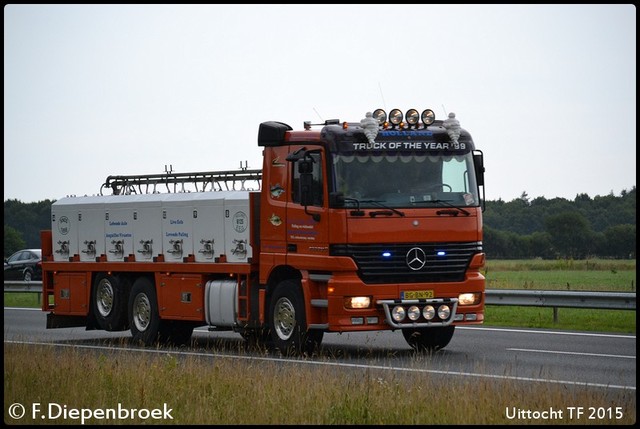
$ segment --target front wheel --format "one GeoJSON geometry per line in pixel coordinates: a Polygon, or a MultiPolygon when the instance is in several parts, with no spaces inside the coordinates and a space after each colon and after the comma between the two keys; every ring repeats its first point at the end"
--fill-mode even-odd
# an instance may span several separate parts
{"type": "Polygon", "coordinates": [[[277,286],[272,296],[269,314],[270,329],[273,346],[285,355],[299,354],[306,355],[312,355],[316,347],[320,345],[323,335],[323,331],[315,330],[307,330],[304,301],[302,291],[299,283],[292,280],[285,280],[277,286]]]}
{"type": "Polygon", "coordinates": [[[421,328],[414,328],[402,329],[402,334],[409,345],[415,350],[419,352],[428,351],[437,351],[447,346],[452,338],[454,333],[455,327],[450,325],[445,327],[421,328]]]}

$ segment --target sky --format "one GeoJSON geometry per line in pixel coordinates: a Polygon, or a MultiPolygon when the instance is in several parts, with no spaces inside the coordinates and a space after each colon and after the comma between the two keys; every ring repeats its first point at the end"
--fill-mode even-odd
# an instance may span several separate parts
{"type": "Polygon", "coordinates": [[[262,168],[262,150],[256,145],[259,123],[276,120],[302,130],[304,121],[359,121],[376,108],[432,109],[440,120],[452,111],[485,156],[485,199],[510,201],[524,196],[574,200],[577,195],[599,196],[618,195],[636,186],[636,10],[634,4],[500,5],[443,4],[329,5],[5,5],[4,9],[4,198],[28,203],[74,195],[97,195],[107,176],[162,173],[170,165],[174,172],[233,170],[246,163],[250,169],[262,168]]]}

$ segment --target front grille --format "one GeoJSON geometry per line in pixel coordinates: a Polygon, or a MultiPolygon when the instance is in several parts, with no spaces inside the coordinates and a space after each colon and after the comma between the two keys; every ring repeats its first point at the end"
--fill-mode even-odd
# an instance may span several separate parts
{"type": "Polygon", "coordinates": [[[358,267],[358,275],[364,283],[371,284],[394,283],[455,282],[463,281],[465,273],[473,255],[482,251],[482,242],[466,242],[464,243],[410,243],[388,244],[348,244],[332,245],[329,252],[334,256],[348,256],[354,259],[358,267]],[[408,263],[407,254],[411,251],[410,261],[415,269],[411,269],[408,263]],[[423,261],[425,266],[420,266],[423,261]]]}

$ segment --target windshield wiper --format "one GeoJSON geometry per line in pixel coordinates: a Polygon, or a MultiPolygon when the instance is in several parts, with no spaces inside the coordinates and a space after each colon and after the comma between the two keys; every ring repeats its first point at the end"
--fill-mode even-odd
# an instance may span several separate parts
{"type": "Polygon", "coordinates": [[[344,201],[347,202],[355,202],[356,206],[356,210],[353,210],[349,213],[353,216],[364,216],[365,212],[360,209],[360,200],[353,198],[347,197],[343,197],[344,201]]]}
{"type": "MultiPolygon", "coordinates": [[[[362,203],[371,203],[383,208],[390,210],[394,213],[398,214],[399,216],[404,217],[405,215],[406,214],[398,210],[388,206],[384,204],[382,204],[382,201],[376,200],[363,200],[362,203]]],[[[371,211],[370,216],[374,217],[377,215],[386,215],[391,213],[385,212],[375,211],[377,212],[372,212],[371,211]]]]}
{"type": "MultiPolygon", "coordinates": [[[[446,200],[440,200],[436,199],[428,202],[442,203],[449,207],[456,209],[468,216],[471,214],[469,212],[458,206],[452,204],[446,200]]],[[[441,211],[438,211],[437,214],[449,214],[449,213],[441,211]]],[[[454,212],[456,216],[458,212],[454,212]]]]}
{"type": "Polygon", "coordinates": [[[437,214],[452,214],[456,215],[460,212],[464,213],[467,217],[471,214],[470,213],[464,209],[460,207],[450,203],[448,200],[441,200],[437,199],[435,200],[415,201],[414,204],[423,203],[442,203],[447,206],[455,209],[459,211],[454,212],[444,211],[438,211],[437,214]]]}

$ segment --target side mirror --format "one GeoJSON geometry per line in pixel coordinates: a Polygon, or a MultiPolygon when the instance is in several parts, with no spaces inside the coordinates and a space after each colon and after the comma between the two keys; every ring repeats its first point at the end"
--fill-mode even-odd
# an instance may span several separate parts
{"type": "Polygon", "coordinates": [[[478,151],[473,154],[474,165],[476,176],[478,186],[484,186],[484,174],[485,170],[483,160],[483,156],[482,152],[478,151]]]}
{"type": "Polygon", "coordinates": [[[332,192],[329,194],[330,204],[331,207],[344,207],[345,203],[345,199],[344,194],[343,192],[338,191],[336,192],[332,192]]]}
{"type": "Polygon", "coordinates": [[[299,180],[299,198],[301,206],[308,206],[313,204],[314,199],[313,182],[313,178],[312,173],[301,173],[299,180]]]}

